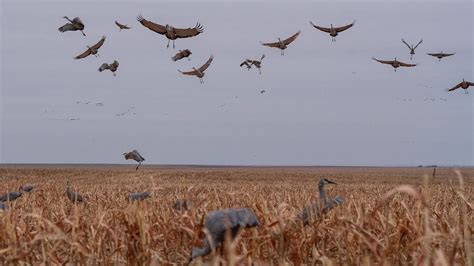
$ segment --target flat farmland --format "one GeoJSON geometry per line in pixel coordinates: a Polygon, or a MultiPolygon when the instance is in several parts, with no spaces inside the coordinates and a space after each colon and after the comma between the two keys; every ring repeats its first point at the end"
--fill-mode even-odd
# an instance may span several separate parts
{"type": "Polygon", "coordinates": [[[25,193],[18,199],[8,203],[8,210],[0,212],[0,264],[26,263],[31,264],[50,263],[54,264],[117,265],[155,265],[188,263],[192,247],[201,247],[204,235],[201,230],[203,218],[211,211],[225,208],[248,207],[253,209],[261,224],[253,229],[244,229],[232,243],[227,243],[223,249],[193,261],[192,264],[280,265],[285,264],[333,265],[412,264],[424,263],[443,265],[472,265],[474,242],[474,168],[437,168],[435,178],[431,168],[323,167],[189,167],[142,166],[137,172],[133,165],[115,166],[8,165],[0,167],[0,194],[10,191],[17,191],[20,186],[28,183],[36,186],[31,193],[25,193]],[[323,177],[338,183],[325,187],[328,198],[344,197],[344,203],[312,221],[308,226],[304,226],[298,216],[304,207],[318,200],[318,182],[323,177]],[[73,204],[66,196],[66,183],[69,179],[73,190],[80,193],[85,199],[83,203],[73,204]],[[193,207],[182,213],[171,208],[177,199],[192,200],[193,207]],[[151,191],[151,197],[141,202],[128,202],[130,192],[151,191]]]}

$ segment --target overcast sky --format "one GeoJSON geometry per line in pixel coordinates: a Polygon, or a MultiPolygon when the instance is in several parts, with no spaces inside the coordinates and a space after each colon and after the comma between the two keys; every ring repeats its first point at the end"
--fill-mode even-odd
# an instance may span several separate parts
{"type": "Polygon", "coordinates": [[[449,94],[445,90],[465,79],[473,81],[473,1],[354,1],[348,2],[240,1],[179,2],[139,1],[128,2],[102,1],[13,1],[1,1],[1,36],[0,163],[124,163],[122,152],[138,149],[149,163],[166,164],[339,165],[416,165],[420,164],[473,165],[473,88],[468,96],[459,90],[449,94]],[[166,48],[167,39],[141,26],[136,19],[138,14],[152,21],[177,27],[189,27],[201,22],[205,32],[194,38],[176,40],[176,50],[166,48]],[[311,27],[309,21],[325,26],[347,24],[355,20],[357,25],[336,37],[338,42],[331,42],[330,36],[311,27]],[[299,30],[303,32],[281,57],[280,50],[261,46],[260,41],[268,42],[286,38],[299,30]],[[65,23],[64,15],[71,17],[79,16],[85,24],[86,38],[79,32],[58,32],[57,28],[65,23]],[[198,78],[181,75],[176,69],[186,70],[201,66],[212,53],[215,58],[200,85],[198,78]],[[96,59],[92,56],[81,60],[72,59],[103,36],[108,36],[96,59]],[[374,56],[381,59],[420,63],[418,67],[393,69],[370,59],[374,56]],[[258,58],[264,53],[262,73],[238,67],[244,58],[258,58]],[[115,78],[109,71],[99,73],[98,66],[114,60],[121,62],[115,78]],[[192,50],[191,60],[170,61],[179,48],[192,50]],[[411,62],[408,48],[400,42],[402,37],[411,44],[423,40],[411,62]],[[440,62],[425,53],[441,51],[457,54],[440,62]],[[134,28],[120,32],[114,24],[115,19],[134,28]]]}

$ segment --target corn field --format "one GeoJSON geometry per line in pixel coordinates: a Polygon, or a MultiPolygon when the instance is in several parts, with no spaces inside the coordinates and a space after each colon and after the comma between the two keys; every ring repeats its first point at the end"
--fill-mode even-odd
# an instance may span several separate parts
{"type": "Polygon", "coordinates": [[[143,167],[136,171],[133,166],[101,167],[85,166],[69,167],[1,166],[0,171],[0,194],[17,189],[25,183],[34,184],[34,190],[7,204],[8,210],[0,211],[0,261],[2,265],[15,264],[151,265],[188,264],[192,247],[201,247],[204,235],[201,229],[204,218],[209,211],[233,207],[251,207],[260,221],[260,227],[243,229],[235,240],[229,241],[210,255],[192,261],[191,265],[302,265],[474,265],[474,168],[438,168],[434,178],[431,168],[365,168],[361,167],[265,168],[143,167]],[[327,178],[339,184],[325,186],[328,197],[342,196],[345,202],[304,227],[298,216],[302,209],[318,199],[317,185],[320,178],[327,178]],[[74,204],[66,197],[65,186],[69,179],[74,190],[84,196],[85,202],[74,204]],[[141,202],[130,202],[127,198],[130,192],[151,191],[151,197],[141,202]],[[170,208],[177,199],[191,200],[194,204],[189,210],[180,212],[170,208]]]}

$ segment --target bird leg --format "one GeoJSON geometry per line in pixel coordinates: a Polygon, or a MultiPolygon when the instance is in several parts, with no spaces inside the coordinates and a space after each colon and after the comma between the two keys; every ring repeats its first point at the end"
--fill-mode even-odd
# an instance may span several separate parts
{"type": "Polygon", "coordinates": [[[141,163],[142,162],[139,162],[139,164],[136,168],[137,171],[139,167],[140,167],[141,163]]]}
{"type": "Polygon", "coordinates": [[[81,29],[81,33],[84,35],[82,36],[86,36],[86,35],[81,29]]]}
{"type": "Polygon", "coordinates": [[[260,74],[262,74],[261,71],[260,67],[259,69],[258,67],[259,73],[260,74]]]}
{"type": "Polygon", "coordinates": [[[175,49],[175,40],[171,41],[173,42],[173,49],[175,49]]]}
{"type": "Polygon", "coordinates": [[[113,76],[116,76],[116,73],[113,73],[113,76]]]}
{"type": "Polygon", "coordinates": [[[168,38],[168,42],[166,47],[169,48],[169,46],[170,40],[168,38]]]}

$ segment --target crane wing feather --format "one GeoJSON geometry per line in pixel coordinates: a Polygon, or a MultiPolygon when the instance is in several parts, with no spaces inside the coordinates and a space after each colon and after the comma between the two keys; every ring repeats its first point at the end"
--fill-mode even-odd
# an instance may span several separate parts
{"type": "Polygon", "coordinates": [[[163,35],[164,34],[167,32],[165,26],[152,22],[145,19],[140,15],[137,18],[138,21],[145,27],[155,32],[163,35]]]}

